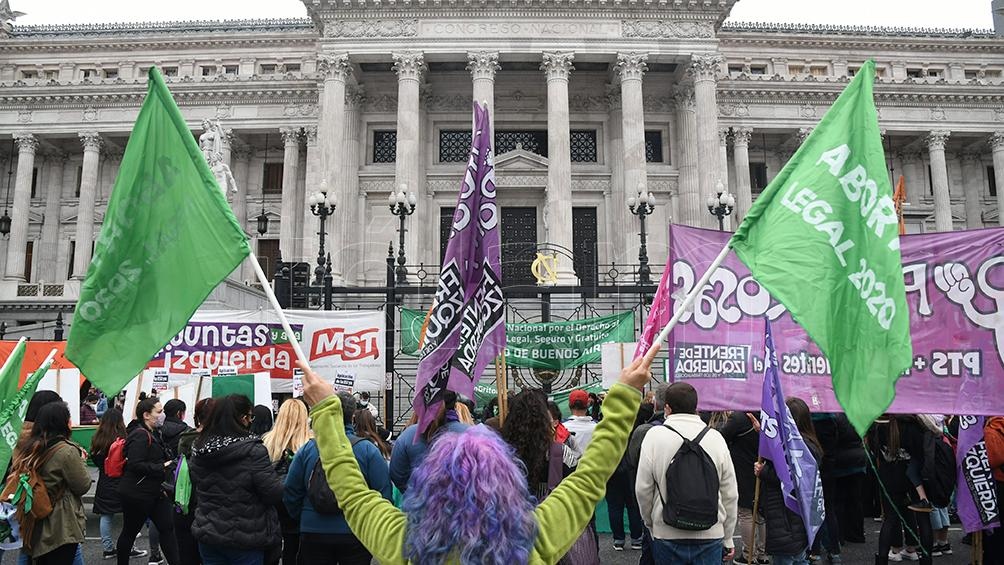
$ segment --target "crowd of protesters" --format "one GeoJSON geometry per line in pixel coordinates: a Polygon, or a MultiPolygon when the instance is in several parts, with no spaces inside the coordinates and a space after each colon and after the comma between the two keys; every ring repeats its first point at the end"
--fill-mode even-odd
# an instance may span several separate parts
{"type": "MultiPolygon", "coordinates": [[[[639,563],[805,565],[813,562],[840,563],[843,544],[873,542],[876,563],[931,560],[953,552],[947,536],[952,504],[929,494],[938,443],[952,444],[958,432],[955,418],[891,415],[877,420],[863,442],[842,414],[813,414],[801,398],[786,399],[793,421],[820,469],[827,518],[813,541],[800,516],[787,507],[776,467],[758,457],[760,419],[753,412],[701,413],[697,391],[686,382],[648,388],[650,357],[635,361],[605,396],[574,390],[567,399],[568,417],[542,390],[526,389],[509,397],[507,414],[482,409],[448,391],[433,421],[423,431],[414,420],[393,443],[368,395],[337,394],[307,368],[304,399],[286,399],[276,414],[239,394],[199,401],[193,409],[194,429],[186,424],[188,409],[184,402],[143,395],[126,419],[117,401],[103,406],[89,451],[71,442],[69,408],[55,392],[41,391],[33,396],[8,475],[38,475],[52,498],[52,512],[21,532],[20,563],[81,565],[85,520],[82,496],[92,487],[87,458],[98,468],[92,512],[98,516],[103,557],[124,565],[141,558],[154,565],[279,564],[458,563],[553,563],[591,565],[600,563],[595,508],[605,498],[614,551],[637,550],[639,563]],[[869,514],[882,522],[878,538],[867,541],[863,524],[869,514]],[[117,455],[126,459],[122,474],[109,473],[105,463],[117,455]],[[150,556],[135,544],[145,525],[150,537],[150,556]],[[121,515],[121,529],[114,535],[114,515],[121,515]]],[[[999,495],[1004,491],[1004,418],[989,418],[984,433],[999,495]]],[[[1004,560],[1004,533],[990,532],[983,541],[987,565],[1004,560]]],[[[80,415],[95,413],[101,394],[87,395],[80,415]]]]}

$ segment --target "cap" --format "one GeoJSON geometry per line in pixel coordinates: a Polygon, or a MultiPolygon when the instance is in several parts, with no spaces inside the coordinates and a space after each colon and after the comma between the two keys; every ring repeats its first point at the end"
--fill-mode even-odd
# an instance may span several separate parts
{"type": "Polygon", "coordinates": [[[584,390],[578,389],[573,391],[569,394],[568,401],[570,407],[585,408],[589,406],[591,402],[588,393],[584,390]]]}

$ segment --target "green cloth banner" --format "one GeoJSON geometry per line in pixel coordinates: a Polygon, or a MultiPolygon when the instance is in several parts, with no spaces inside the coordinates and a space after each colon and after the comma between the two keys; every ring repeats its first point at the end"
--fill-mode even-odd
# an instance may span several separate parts
{"type": "Polygon", "coordinates": [[[875,61],[867,61],[796,153],[750,208],[731,241],[731,247],[769,294],[783,304],[824,353],[831,364],[833,388],[851,423],[861,436],[894,399],[896,381],[912,362],[911,338],[899,242],[898,220],[885,159],[873,96],[875,61]]]}
{"type": "MultiPolygon", "coordinates": [[[[578,367],[586,364],[599,362],[601,357],[601,344],[610,342],[621,343],[634,341],[634,314],[630,311],[621,314],[563,322],[529,323],[506,323],[507,344],[506,351],[506,363],[516,367],[556,370],[578,367]]],[[[404,308],[401,313],[401,352],[410,355],[417,355],[420,333],[427,311],[404,308]]]]}
{"type": "MultiPolygon", "coordinates": [[[[571,414],[568,408],[568,397],[573,390],[584,390],[589,393],[599,394],[604,390],[601,382],[595,382],[555,392],[548,395],[550,400],[553,400],[558,406],[561,411],[563,419],[569,417],[571,414]]],[[[497,394],[497,389],[494,382],[483,382],[476,385],[474,393],[475,397],[474,399],[479,409],[483,409],[497,394]]]]}
{"type": "Polygon", "coordinates": [[[255,375],[249,373],[248,375],[218,376],[212,378],[212,397],[219,398],[233,394],[236,394],[245,396],[254,403],[255,399],[255,375]]]}
{"type": "MultiPolygon", "coordinates": [[[[30,375],[23,385],[12,395],[3,399],[3,403],[0,409],[0,434],[3,438],[0,442],[0,468],[4,467],[11,458],[13,450],[22,431],[25,417],[30,399],[34,394],[41,380],[45,376],[54,361],[50,359],[30,375]]],[[[11,355],[11,362],[6,364],[4,374],[0,376],[5,385],[13,380],[16,386],[22,366],[25,345],[22,341],[11,355]]]]}

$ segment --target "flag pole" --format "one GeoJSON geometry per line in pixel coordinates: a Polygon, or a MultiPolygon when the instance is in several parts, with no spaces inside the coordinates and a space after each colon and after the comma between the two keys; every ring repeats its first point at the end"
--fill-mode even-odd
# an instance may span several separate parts
{"type": "Polygon", "coordinates": [[[726,257],[731,248],[730,243],[727,243],[720,253],[710,265],[702,277],[696,283],[679,308],[676,309],[672,318],[659,334],[649,348],[661,345],[686,311],[690,309],[697,296],[708,282],[710,278],[717,270],[726,257]]]}
{"type": "Polygon", "coordinates": [[[54,347],[43,361],[41,365],[35,370],[41,369],[47,366],[47,364],[51,364],[54,360],[54,359],[58,352],[59,351],[54,347]]]}
{"type": "Polygon", "coordinates": [[[289,342],[293,348],[297,358],[306,365],[309,365],[308,359],[304,354],[298,341],[282,309],[279,304],[272,288],[254,252],[252,250],[246,259],[250,261],[257,277],[262,286],[265,293],[278,317],[289,342]]]}
{"type": "Polygon", "coordinates": [[[499,423],[500,427],[504,424],[508,410],[508,396],[506,368],[506,360],[504,351],[495,359],[497,403],[499,414],[499,423]]]}
{"type": "MultiPolygon", "coordinates": [[[[747,553],[747,563],[751,564],[755,563],[756,541],[758,510],[761,488],[761,479],[758,473],[755,482],[755,486],[754,499],[752,508],[751,529],[751,541],[749,550],[747,553]]],[[[757,464],[763,464],[763,458],[758,455],[757,464]]]]}

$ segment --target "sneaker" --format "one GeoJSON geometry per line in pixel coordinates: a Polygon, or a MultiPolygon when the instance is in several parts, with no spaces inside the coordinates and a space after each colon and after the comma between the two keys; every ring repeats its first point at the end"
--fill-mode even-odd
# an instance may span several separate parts
{"type": "Polygon", "coordinates": [[[888,561],[893,562],[901,562],[903,559],[901,552],[895,552],[890,549],[888,556],[888,561]]]}
{"type": "Polygon", "coordinates": [[[908,507],[911,511],[923,513],[929,513],[933,511],[933,507],[931,503],[926,499],[921,500],[910,504],[908,507]]]}
{"type": "Polygon", "coordinates": [[[932,548],[931,555],[933,557],[942,556],[943,554],[940,544],[934,544],[932,548]]]}
{"type": "Polygon", "coordinates": [[[147,555],[147,551],[145,550],[132,549],[130,552],[130,558],[138,558],[143,557],[147,555]]]}
{"type": "Polygon", "coordinates": [[[149,559],[148,565],[161,565],[164,561],[163,557],[159,554],[152,554],[149,559]]]}
{"type": "Polygon", "coordinates": [[[624,549],[625,544],[624,540],[614,540],[613,545],[614,550],[617,551],[623,551],[624,549]]]}
{"type": "Polygon", "coordinates": [[[109,551],[103,551],[103,559],[107,560],[109,559],[113,559],[117,557],[117,550],[113,550],[109,551]]]}
{"type": "Polygon", "coordinates": [[[941,544],[941,550],[943,555],[952,555],[953,551],[949,542],[945,541],[947,542],[943,544],[941,544]]]}
{"type": "Polygon", "coordinates": [[[840,554],[828,554],[828,559],[829,565],[842,565],[842,558],[840,554]]]}
{"type": "Polygon", "coordinates": [[[968,533],[962,537],[961,542],[962,544],[967,545],[972,545],[972,534],[968,533]]]}
{"type": "Polygon", "coordinates": [[[914,551],[909,551],[904,549],[900,552],[903,559],[907,561],[919,561],[919,556],[918,552],[914,551]]]}
{"type": "Polygon", "coordinates": [[[642,544],[642,540],[640,539],[632,539],[630,544],[630,548],[633,550],[641,550],[643,546],[642,544]]]}

